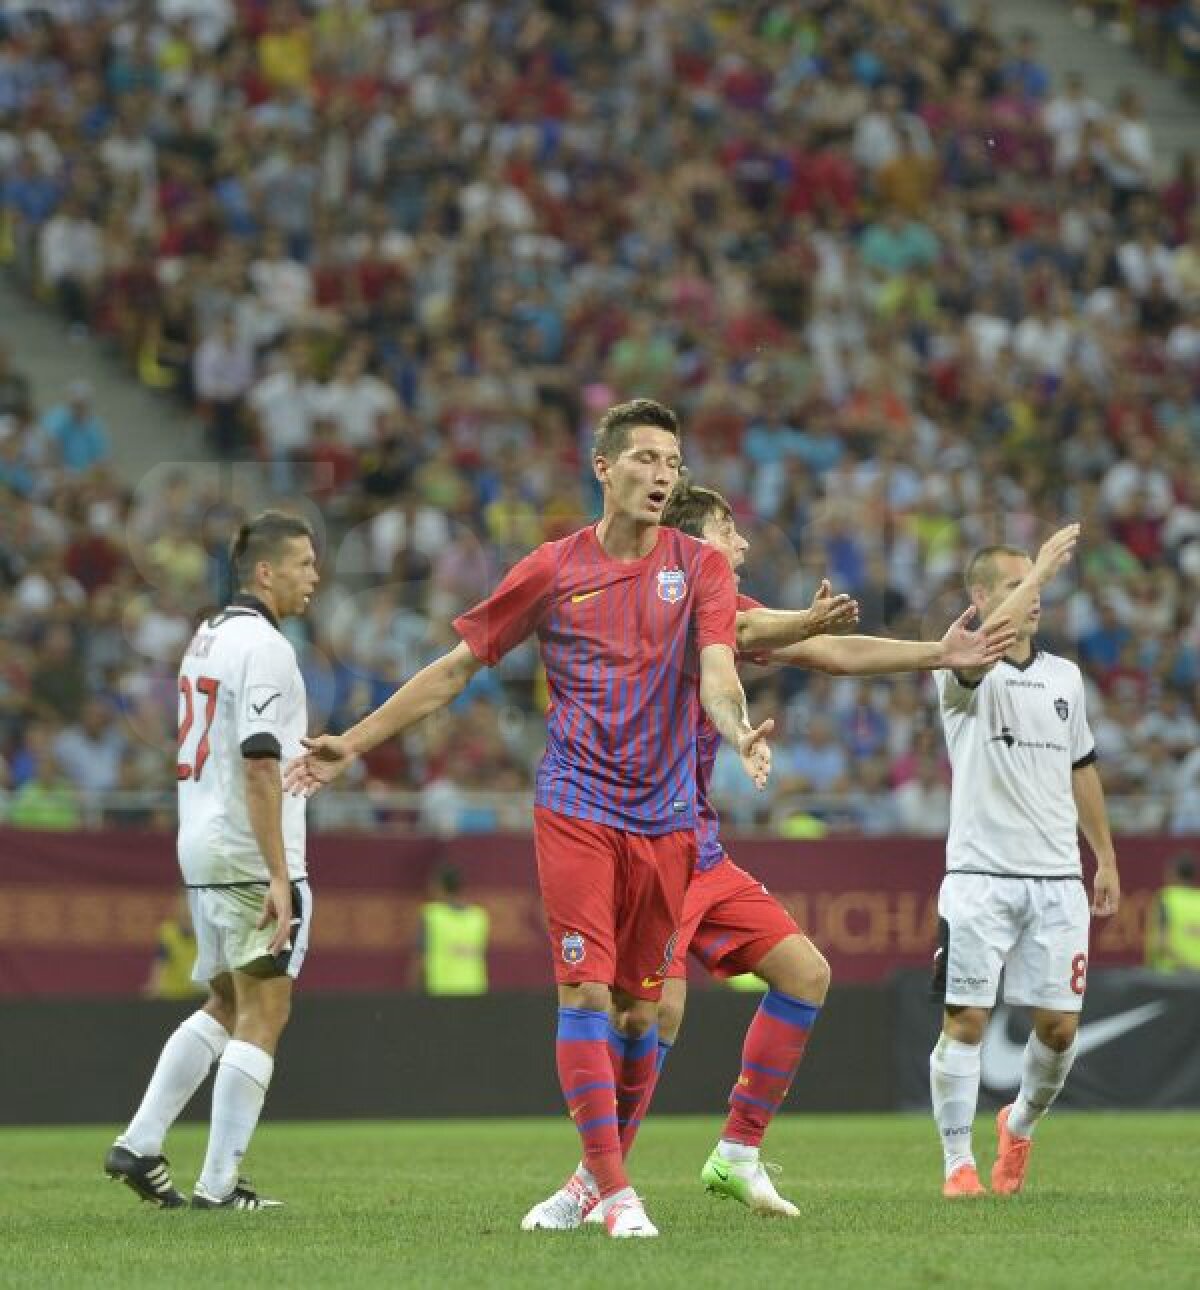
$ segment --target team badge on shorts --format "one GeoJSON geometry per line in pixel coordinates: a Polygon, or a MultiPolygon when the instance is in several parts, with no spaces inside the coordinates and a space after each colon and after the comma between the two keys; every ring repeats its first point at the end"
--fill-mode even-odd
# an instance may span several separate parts
{"type": "Polygon", "coordinates": [[[661,966],[655,974],[656,977],[665,978],[672,964],[674,957],[679,934],[677,929],[667,941],[661,966]]]}
{"type": "Polygon", "coordinates": [[[682,569],[665,569],[659,571],[657,575],[657,594],[659,598],[668,603],[678,603],[685,597],[687,585],[685,574],[682,569]]]}
{"type": "Polygon", "coordinates": [[[585,942],[583,936],[576,932],[564,934],[561,941],[563,961],[570,965],[581,963],[585,957],[585,942]]]}
{"type": "Polygon", "coordinates": [[[1061,697],[1054,700],[1054,709],[1061,720],[1066,721],[1069,715],[1069,707],[1067,701],[1061,697]]]}

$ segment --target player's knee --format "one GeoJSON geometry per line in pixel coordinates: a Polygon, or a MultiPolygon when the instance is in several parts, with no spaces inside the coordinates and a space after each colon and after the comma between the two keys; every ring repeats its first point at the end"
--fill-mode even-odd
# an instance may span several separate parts
{"type": "Polygon", "coordinates": [[[988,1011],[980,1008],[948,1006],[945,1011],[943,1031],[948,1037],[961,1043],[972,1045],[982,1044],[988,1017],[988,1011]]]}
{"type": "Polygon", "coordinates": [[[236,1025],[237,1009],[232,983],[227,978],[214,980],[209,986],[209,997],[201,1009],[215,1020],[228,1032],[232,1034],[236,1025]]]}
{"type": "Polygon", "coordinates": [[[828,962],[812,943],[802,937],[792,937],[783,942],[767,954],[754,969],[771,988],[799,999],[818,1004],[823,1003],[831,983],[831,972],[828,962]]]}
{"type": "Polygon", "coordinates": [[[236,1011],[232,999],[226,999],[212,993],[202,1010],[220,1024],[227,1032],[232,1033],[236,1025],[236,1011]]]}
{"type": "Polygon", "coordinates": [[[658,1020],[658,1031],[660,1040],[668,1044],[674,1044],[681,1027],[684,1014],[684,1006],[683,1002],[668,1001],[664,999],[659,1005],[658,1020]]]}
{"type": "Polygon", "coordinates": [[[797,997],[816,1003],[822,1003],[827,995],[831,981],[831,970],[827,960],[813,945],[807,944],[802,970],[802,987],[797,997]]]}
{"type": "Polygon", "coordinates": [[[1035,1027],[1039,1040],[1047,1047],[1058,1053],[1068,1050],[1074,1041],[1078,1027],[1078,1018],[1072,1015],[1039,1019],[1035,1027]]]}
{"type": "Polygon", "coordinates": [[[646,1035],[656,1025],[659,1015],[659,1007],[656,1002],[645,1000],[630,1000],[628,1006],[617,1011],[614,1017],[614,1024],[620,1033],[631,1039],[639,1039],[646,1035]]]}

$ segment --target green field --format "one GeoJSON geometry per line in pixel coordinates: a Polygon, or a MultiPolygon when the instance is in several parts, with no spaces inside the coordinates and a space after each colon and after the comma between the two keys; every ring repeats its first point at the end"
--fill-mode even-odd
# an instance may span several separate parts
{"type": "MultiPolygon", "coordinates": [[[[923,1117],[784,1117],[775,1127],[768,1156],[786,1166],[779,1187],[802,1208],[800,1220],[764,1220],[706,1195],[695,1180],[719,1121],[665,1118],[647,1125],[634,1160],[634,1179],[663,1235],[656,1241],[612,1242],[600,1228],[560,1234],[523,1234],[517,1228],[524,1209],[559,1181],[575,1158],[566,1121],[263,1124],[247,1170],[264,1191],[287,1200],[288,1209],[264,1215],[156,1210],[140,1204],[127,1188],[104,1180],[99,1163],[113,1133],[110,1128],[0,1129],[0,1286],[179,1286],[214,1287],[406,1286],[689,1287],[839,1286],[904,1287],[1061,1287],[1200,1286],[1200,1115],[1060,1115],[1041,1126],[1026,1193],[1014,1199],[943,1202],[933,1128],[923,1117]]],[[[201,1161],[204,1139],[201,1126],[176,1129],[169,1148],[177,1183],[187,1192],[201,1161]]],[[[991,1164],[991,1126],[981,1118],[976,1131],[981,1167],[991,1164]]]]}

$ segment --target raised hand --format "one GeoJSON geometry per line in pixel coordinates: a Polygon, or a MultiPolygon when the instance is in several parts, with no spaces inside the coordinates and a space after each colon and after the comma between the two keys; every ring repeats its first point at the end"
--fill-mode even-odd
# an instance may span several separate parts
{"type": "Polygon", "coordinates": [[[310,797],[339,776],[352,764],[356,756],[344,736],[323,735],[302,740],[307,752],[289,762],[284,771],[283,780],[284,790],[295,796],[310,797]]]}
{"type": "Polygon", "coordinates": [[[1001,659],[1016,641],[1016,631],[1009,618],[1003,617],[972,631],[967,625],[977,611],[973,605],[967,609],[950,627],[941,639],[943,668],[961,671],[990,667],[1001,659]]]}
{"type": "Polygon", "coordinates": [[[1068,563],[1072,556],[1079,537],[1081,527],[1079,523],[1071,523],[1056,531],[1040,548],[1034,564],[1039,583],[1044,586],[1068,563]]]}
{"type": "Polygon", "coordinates": [[[747,730],[738,740],[737,748],[745,772],[759,790],[765,789],[771,769],[771,752],[765,737],[773,731],[774,725],[773,719],[768,718],[755,728],[747,730]]]}
{"type": "Polygon", "coordinates": [[[844,634],[852,631],[857,627],[859,619],[859,604],[845,593],[833,596],[830,582],[826,579],[822,581],[814,596],[809,609],[809,619],[813,629],[810,635],[844,634]]]}

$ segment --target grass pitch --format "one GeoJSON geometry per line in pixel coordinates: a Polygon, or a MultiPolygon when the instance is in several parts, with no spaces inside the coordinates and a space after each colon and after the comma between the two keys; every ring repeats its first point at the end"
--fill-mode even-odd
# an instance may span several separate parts
{"type": "MultiPolygon", "coordinates": [[[[101,1175],[101,1159],[116,1127],[0,1129],[0,1285],[17,1287],[326,1287],[618,1287],[872,1287],[1063,1287],[1200,1286],[1200,1115],[1068,1114],[1051,1116],[1039,1131],[1027,1191],[1017,1198],[943,1202],[934,1128],[923,1116],[782,1117],[772,1131],[768,1156],[786,1166],[778,1184],[803,1210],[799,1221],[765,1220],[706,1195],[696,1179],[720,1124],[715,1118],[650,1121],[635,1152],[633,1177],[663,1235],[656,1241],[612,1242],[600,1228],[560,1234],[523,1234],[517,1227],[526,1208],[556,1185],[575,1161],[573,1136],[565,1120],[307,1124],[263,1123],[247,1169],[263,1191],[287,1200],[286,1210],[261,1215],[153,1210],[101,1175]]],[[[168,1147],[176,1183],[187,1193],[203,1156],[204,1128],[190,1125],[175,1130],[168,1147]]],[[[982,1173],[990,1167],[994,1134],[982,1116],[975,1131],[982,1173]]]]}

